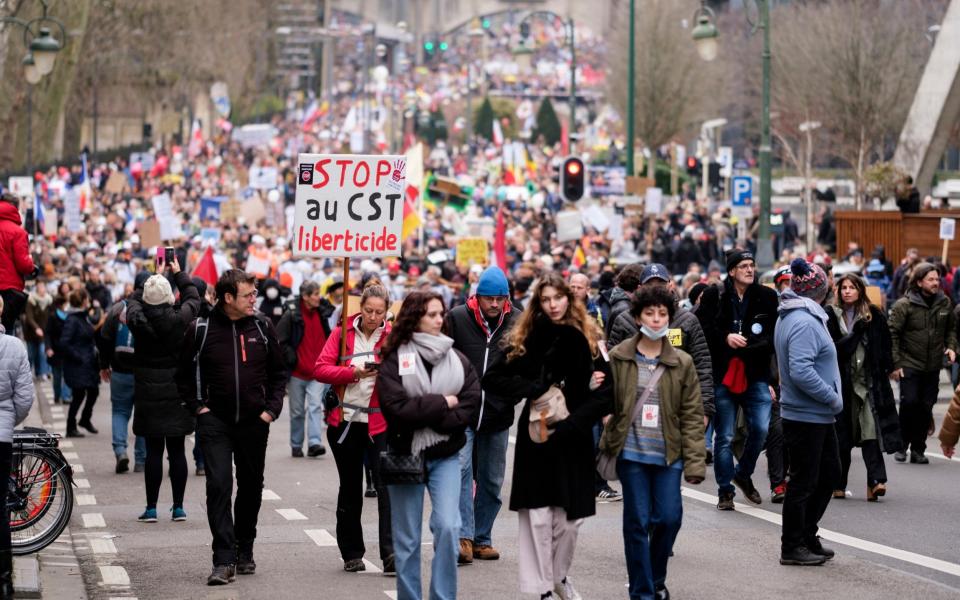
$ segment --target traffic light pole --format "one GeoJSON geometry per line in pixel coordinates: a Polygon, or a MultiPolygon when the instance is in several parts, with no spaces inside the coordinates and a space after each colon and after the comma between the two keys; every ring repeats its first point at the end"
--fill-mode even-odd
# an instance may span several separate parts
{"type": "Polygon", "coordinates": [[[576,57],[574,26],[574,21],[571,15],[568,22],[569,28],[569,41],[571,57],[570,74],[570,112],[568,138],[568,147],[572,150],[571,138],[576,132],[576,57]]]}
{"type": "Polygon", "coordinates": [[[760,204],[756,262],[759,269],[768,271],[774,264],[773,246],[770,237],[771,191],[771,154],[770,121],[770,73],[771,55],[769,25],[769,0],[756,0],[759,11],[759,22],[758,27],[762,29],[763,41],[762,66],[762,91],[761,142],[759,150],[760,176],[760,204]]]}
{"type": "Polygon", "coordinates": [[[635,9],[635,0],[629,0],[629,26],[627,101],[627,118],[626,149],[627,153],[626,162],[626,176],[634,176],[634,139],[635,117],[634,111],[635,101],[634,97],[635,91],[635,9]]]}

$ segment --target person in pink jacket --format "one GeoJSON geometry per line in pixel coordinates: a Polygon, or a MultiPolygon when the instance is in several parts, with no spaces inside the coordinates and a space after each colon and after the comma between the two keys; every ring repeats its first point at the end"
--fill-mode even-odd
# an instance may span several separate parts
{"type": "Polygon", "coordinates": [[[384,573],[395,573],[389,498],[379,478],[379,453],[386,448],[386,423],[381,413],[376,384],[376,377],[380,361],[380,350],[390,331],[386,318],[389,299],[389,292],[382,285],[370,285],[362,292],[360,313],[350,316],[347,323],[345,356],[340,357],[342,327],[338,326],[331,332],[317,361],[314,373],[315,380],[332,385],[337,398],[337,406],[327,411],[328,443],[333,452],[340,480],[337,505],[337,541],[347,573],[366,570],[362,559],[365,552],[361,522],[363,499],[364,458],[371,469],[378,500],[379,522],[379,547],[384,573]]]}

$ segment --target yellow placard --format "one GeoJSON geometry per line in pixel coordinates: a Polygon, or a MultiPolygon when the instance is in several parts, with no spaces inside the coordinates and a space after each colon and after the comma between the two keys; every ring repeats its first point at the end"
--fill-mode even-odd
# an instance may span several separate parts
{"type": "Polygon", "coordinates": [[[678,328],[671,328],[668,332],[668,339],[670,343],[673,347],[682,347],[682,329],[678,328]]]}
{"type": "Polygon", "coordinates": [[[463,238],[457,243],[456,250],[456,265],[468,267],[477,264],[485,266],[489,263],[489,247],[486,238],[463,238]]]}

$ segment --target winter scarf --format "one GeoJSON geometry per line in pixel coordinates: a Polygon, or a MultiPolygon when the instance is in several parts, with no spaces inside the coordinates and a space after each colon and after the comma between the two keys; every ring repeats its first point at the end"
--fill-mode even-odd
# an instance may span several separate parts
{"type": "MultiPolygon", "coordinates": [[[[413,353],[416,361],[415,373],[401,376],[402,384],[408,397],[419,397],[427,394],[454,395],[458,394],[463,386],[464,380],[463,365],[456,353],[452,350],[453,340],[445,335],[433,335],[416,331],[410,341],[401,345],[398,351],[400,355],[413,353]],[[428,374],[424,361],[432,364],[432,372],[428,374]]],[[[424,450],[449,439],[449,435],[439,433],[428,427],[414,431],[411,447],[411,454],[417,456],[424,450]]]]}

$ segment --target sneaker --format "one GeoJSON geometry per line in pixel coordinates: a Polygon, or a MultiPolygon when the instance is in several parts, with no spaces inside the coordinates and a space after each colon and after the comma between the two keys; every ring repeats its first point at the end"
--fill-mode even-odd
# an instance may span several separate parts
{"type": "Polygon", "coordinates": [[[196,467],[195,471],[195,475],[197,476],[204,477],[205,475],[205,468],[203,467],[196,467]]]}
{"type": "Polygon", "coordinates": [[[902,451],[894,453],[894,458],[896,462],[904,463],[907,459],[906,452],[902,451]]]}
{"type": "Polygon", "coordinates": [[[473,544],[473,558],[479,560],[498,560],[500,557],[500,553],[491,546],[486,544],[482,545],[473,544]]]}
{"type": "Polygon", "coordinates": [[[596,495],[597,500],[608,502],[616,502],[622,500],[622,494],[612,488],[608,485],[605,485],[596,495]]]}
{"type": "Polygon", "coordinates": [[[570,582],[569,578],[564,578],[562,582],[556,583],[553,592],[562,600],[582,600],[582,596],[577,592],[570,582]]]}
{"type": "Polygon", "coordinates": [[[98,431],[93,425],[90,421],[80,421],[79,426],[85,429],[92,434],[98,434],[98,431]]]}
{"type": "Polygon", "coordinates": [[[753,484],[751,478],[746,478],[734,477],[733,482],[741,491],[748,501],[758,505],[762,503],[762,499],[761,496],[753,484]]]}
{"type": "Polygon", "coordinates": [[[717,509],[723,511],[731,511],[735,510],[734,501],[734,495],[733,491],[728,493],[719,493],[719,500],[717,505],[717,509]]]}
{"type": "Polygon", "coordinates": [[[211,574],[208,578],[207,582],[207,586],[225,585],[231,582],[235,581],[235,577],[236,571],[234,565],[215,565],[211,574]]]}
{"type": "Polygon", "coordinates": [[[814,566],[821,565],[828,560],[825,555],[815,554],[805,545],[803,545],[788,551],[781,551],[780,565],[807,566],[814,566]]]}
{"type": "Polygon", "coordinates": [[[458,565],[467,565],[472,564],[474,556],[473,553],[473,544],[472,540],[466,539],[460,539],[459,544],[458,561],[458,565]]]}
{"type": "Polygon", "coordinates": [[[82,433],[77,429],[68,429],[66,433],[66,438],[82,438],[86,435],[82,433]]]}
{"type": "Polygon", "coordinates": [[[787,488],[786,481],[778,485],[772,490],[771,495],[771,502],[775,504],[782,504],[784,501],[787,488]]]}
{"type": "Polygon", "coordinates": [[[910,458],[910,464],[929,464],[929,459],[921,452],[911,451],[910,458]]]}
{"type": "Polygon", "coordinates": [[[129,459],[124,456],[122,457],[117,457],[115,472],[116,474],[120,474],[125,473],[129,471],[129,459]]]}
{"type": "Polygon", "coordinates": [[[158,519],[156,508],[148,508],[136,519],[140,522],[149,523],[156,523],[158,519]]]}
{"type": "Polygon", "coordinates": [[[825,556],[828,561],[835,556],[835,552],[831,549],[822,545],[820,536],[815,536],[815,537],[808,539],[805,547],[815,554],[825,556]]]}
{"type": "Polygon", "coordinates": [[[308,457],[318,457],[323,456],[327,453],[326,448],[320,445],[312,445],[314,446],[309,446],[307,454],[308,457]]]}
{"type": "Polygon", "coordinates": [[[256,573],[256,565],[252,551],[244,551],[238,552],[236,571],[237,575],[251,575],[256,573]]]}
{"type": "Polygon", "coordinates": [[[845,499],[846,497],[846,490],[841,490],[837,489],[839,490],[834,490],[832,494],[832,498],[837,499],[845,499]]]}
{"type": "Polygon", "coordinates": [[[365,566],[362,559],[352,559],[344,561],[343,571],[350,572],[361,572],[366,570],[365,566]]]}
{"type": "Polygon", "coordinates": [[[868,502],[879,502],[879,498],[885,495],[886,491],[886,487],[884,483],[881,482],[871,486],[868,485],[867,492],[867,498],[868,502]]]}
{"type": "Polygon", "coordinates": [[[187,520],[187,515],[182,507],[171,507],[171,520],[175,522],[181,522],[187,520]]]}
{"type": "Polygon", "coordinates": [[[300,458],[304,457],[304,454],[302,448],[296,447],[298,448],[292,448],[291,451],[291,456],[295,458],[300,458]]]}
{"type": "Polygon", "coordinates": [[[655,600],[670,600],[670,594],[668,590],[665,585],[660,585],[655,587],[655,600]]]}
{"type": "Polygon", "coordinates": [[[395,556],[392,554],[382,560],[383,566],[383,572],[385,576],[396,576],[395,556]]]}
{"type": "Polygon", "coordinates": [[[135,463],[134,468],[134,472],[137,473],[143,472],[145,470],[145,466],[144,463],[135,463]]]}

